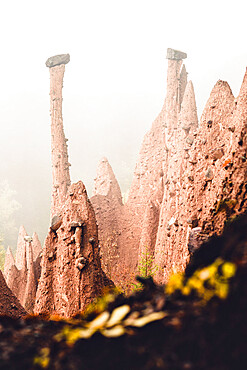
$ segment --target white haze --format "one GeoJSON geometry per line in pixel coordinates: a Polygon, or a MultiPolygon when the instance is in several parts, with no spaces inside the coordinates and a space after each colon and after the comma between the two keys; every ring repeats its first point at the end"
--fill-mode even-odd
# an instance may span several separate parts
{"type": "Polygon", "coordinates": [[[16,198],[23,206],[16,216],[17,227],[22,222],[29,232],[37,231],[43,240],[48,227],[51,181],[49,97],[49,72],[45,65],[46,59],[53,55],[70,52],[71,62],[66,66],[63,95],[64,100],[63,111],[65,134],[68,139],[72,181],[83,180],[90,195],[98,161],[107,155],[124,193],[128,189],[143,137],[162,107],[166,91],[166,49],[170,47],[187,52],[186,67],[194,84],[199,116],[217,79],[227,80],[236,96],[239,90],[247,64],[246,31],[246,1],[191,1],[140,0],[56,1],[2,1],[0,16],[1,46],[0,73],[0,120],[1,124],[0,169],[1,179],[8,181],[11,188],[17,191],[16,198]]]}

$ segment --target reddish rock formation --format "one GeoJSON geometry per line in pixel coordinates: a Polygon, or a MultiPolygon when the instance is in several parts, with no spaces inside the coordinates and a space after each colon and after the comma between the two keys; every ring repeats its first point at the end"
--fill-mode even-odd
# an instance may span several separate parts
{"type": "Polygon", "coordinates": [[[150,131],[145,136],[140,153],[128,199],[124,206],[119,202],[120,198],[120,191],[113,173],[108,164],[104,163],[99,166],[98,174],[96,178],[95,185],[94,195],[91,200],[94,207],[99,228],[99,237],[102,254],[103,265],[106,269],[106,271],[118,285],[125,285],[126,280],[131,280],[131,276],[136,270],[138,262],[138,255],[146,252],[146,250],[153,254],[156,237],[156,233],[149,236],[158,226],[158,217],[153,218],[153,214],[158,215],[159,213],[163,195],[163,188],[164,164],[166,160],[167,153],[164,135],[164,107],[160,114],[154,122],[150,131]]]}
{"type": "MultiPolygon", "coordinates": [[[[129,201],[139,218],[142,231],[140,239],[139,258],[145,251],[143,244],[155,244],[155,257],[154,266],[159,267],[156,279],[163,283],[173,271],[184,270],[189,258],[189,252],[200,246],[201,242],[214,234],[222,231],[225,221],[246,210],[246,197],[247,191],[245,187],[246,174],[245,167],[246,155],[245,134],[246,98],[247,92],[245,78],[238,99],[235,100],[227,83],[219,81],[213,90],[202,116],[199,129],[193,85],[190,81],[186,84],[186,73],[177,51],[175,59],[168,51],[167,94],[164,107],[162,136],[165,143],[166,155],[161,152],[161,159],[154,154],[158,147],[155,142],[155,151],[150,146],[141,156],[138,165],[144,163],[146,158],[153,155],[156,177],[159,172],[161,163],[164,176],[163,182],[162,205],[157,209],[153,208],[153,192],[148,192],[142,182],[131,189],[129,201]],[[145,201],[151,207],[149,211],[144,205],[145,201]],[[146,198],[144,202],[140,201],[141,197],[146,198]]],[[[143,174],[149,186],[153,182],[148,178],[151,165],[147,165],[143,174]]],[[[130,232],[134,230],[139,237],[136,221],[134,227],[130,226],[130,232]]],[[[148,249],[152,256],[153,247],[148,249]]],[[[132,250],[130,241],[128,251],[132,250]]],[[[133,252],[127,253],[133,257],[133,252]]]]}
{"type": "Polygon", "coordinates": [[[3,274],[6,281],[7,283],[9,276],[9,274],[13,265],[15,265],[15,261],[11,250],[10,247],[8,247],[6,252],[5,259],[4,268],[4,272],[3,274]]]}
{"type": "Polygon", "coordinates": [[[45,64],[49,67],[50,75],[50,101],[51,123],[51,137],[52,159],[52,194],[51,217],[59,215],[61,207],[62,207],[65,201],[68,188],[71,184],[69,171],[69,167],[67,147],[67,140],[65,137],[63,128],[62,107],[62,94],[63,80],[65,69],[65,65],[69,60],[68,54],[66,55],[62,55],[49,58],[45,64]]]}
{"type": "MultiPolygon", "coordinates": [[[[63,130],[62,109],[62,84],[65,66],[69,59],[67,54],[49,58],[46,64],[50,68],[51,84],[51,123],[52,145],[53,185],[51,211],[51,226],[46,239],[42,255],[41,265],[42,269],[36,297],[35,312],[40,313],[57,314],[68,318],[82,310],[100,294],[105,286],[111,284],[101,269],[98,241],[98,233],[94,210],[87,196],[86,189],[81,181],[70,186],[70,179],[67,146],[63,130]]],[[[96,183],[96,188],[102,196],[112,194],[116,202],[120,202],[119,194],[115,192],[111,193],[111,186],[107,188],[108,180],[103,184],[96,183]]],[[[106,176],[109,172],[109,167],[106,162],[102,162],[101,170],[106,176]]],[[[112,185],[117,189],[117,183],[112,185]]]]}
{"type": "Polygon", "coordinates": [[[33,312],[34,305],[35,301],[38,282],[38,279],[37,279],[35,266],[33,252],[32,242],[28,242],[27,245],[27,275],[25,291],[23,297],[23,305],[28,312],[33,312]]]}
{"type": "MultiPolygon", "coordinates": [[[[245,184],[247,176],[246,168],[247,154],[246,132],[247,100],[247,77],[245,76],[238,99],[235,99],[227,82],[218,81],[212,92],[202,115],[199,128],[193,84],[190,80],[187,84],[187,73],[182,61],[187,55],[168,48],[167,96],[161,113],[154,123],[149,133],[145,136],[136,167],[127,203],[121,209],[121,213],[113,216],[110,201],[107,206],[102,206],[103,199],[98,198],[97,209],[97,220],[99,224],[100,240],[105,238],[105,219],[110,226],[112,221],[118,226],[116,239],[112,238],[119,250],[118,267],[119,274],[129,268],[128,272],[133,272],[145,253],[154,258],[154,266],[159,268],[155,279],[163,283],[173,271],[184,270],[190,255],[205,240],[215,233],[221,233],[225,222],[246,210],[246,202],[247,188],[245,184]]],[[[98,180],[104,184],[104,175],[98,180]]]]}
{"type": "Polygon", "coordinates": [[[37,259],[40,255],[42,251],[42,247],[40,241],[36,232],[34,232],[32,238],[32,245],[33,257],[33,261],[36,261],[37,259]]]}
{"type": "Polygon", "coordinates": [[[11,290],[13,293],[18,299],[24,308],[24,297],[26,288],[27,280],[27,271],[28,273],[26,262],[26,249],[25,247],[24,253],[25,253],[23,257],[25,264],[21,270],[20,270],[14,265],[12,266],[8,275],[8,280],[6,281],[8,286],[11,290]]]}
{"type": "Polygon", "coordinates": [[[18,300],[8,287],[4,279],[2,272],[0,270],[0,315],[6,315],[11,317],[18,318],[26,315],[26,312],[18,300]]]}
{"type": "Polygon", "coordinates": [[[99,252],[97,227],[93,208],[87,197],[86,189],[81,181],[70,186],[68,193],[60,218],[60,222],[55,227],[51,227],[45,242],[42,260],[42,271],[37,293],[35,308],[35,313],[42,313],[57,314],[68,317],[82,310],[96,297],[101,293],[104,286],[105,286],[103,273],[101,269],[99,252]]]}
{"type": "MultiPolygon", "coordinates": [[[[151,200],[146,208],[142,226],[141,238],[140,239],[138,258],[138,265],[141,266],[143,265],[143,261],[147,260],[151,261],[154,256],[154,248],[156,240],[158,225],[159,223],[160,205],[155,205],[151,200]]],[[[151,265],[146,267],[150,269],[151,265]]]]}
{"type": "MultiPolygon", "coordinates": [[[[173,170],[173,164],[167,159],[173,155],[177,156],[178,145],[182,146],[180,137],[182,134],[184,140],[190,127],[197,125],[197,118],[195,102],[193,102],[193,86],[189,82],[186,93],[187,79],[187,73],[182,61],[187,55],[169,48],[168,55],[167,94],[165,102],[161,112],[153,124],[151,129],[145,136],[139,156],[134,175],[127,202],[122,209],[117,221],[114,218],[114,223],[119,225],[117,232],[117,237],[111,233],[112,229],[107,230],[108,240],[113,241],[110,247],[108,242],[108,249],[114,250],[114,243],[118,248],[118,265],[115,264],[115,269],[119,271],[113,277],[114,281],[119,282],[123,273],[130,275],[136,272],[138,262],[145,254],[152,258],[154,252],[162,201],[164,193],[164,187],[171,179],[172,183],[167,191],[169,194],[173,194],[175,190],[174,184],[177,170],[181,167],[177,164],[173,170]],[[181,106],[184,112],[184,124],[188,126],[187,131],[180,129],[179,136],[177,133],[178,119],[181,106]],[[169,181],[167,174],[169,171],[173,173],[169,181]],[[182,104],[185,94],[187,103],[182,104]],[[189,110],[188,104],[192,105],[189,110]],[[119,279],[115,276],[120,275],[119,279]]],[[[98,198],[97,208],[97,221],[99,225],[99,236],[100,240],[106,240],[105,223],[105,219],[111,226],[112,217],[110,204],[107,208],[102,206],[98,198]]],[[[103,259],[107,260],[107,256],[103,255],[103,259]]]]}
{"type": "MultiPolygon", "coordinates": [[[[70,180],[67,147],[63,129],[62,112],[62,84],[65,65],[70,59],[64,55],[51,58],[47,61],[51,77],[51,95],[53,184],[51,214],[51,227],[46,240],[42,263],[42,271],[35,308],[36,313],[46,312],[70,316],[81,310],[99,294],[107,283],[101,269],[95,213],[99,225],[99,236],[104,270],[121,286],[121,279],[131,279],[131,274],[135,273],[143,255],[154,258],[154,267],[158,267],[156,278],[159,282],[164,282],[173,271],[184,270],[190,255],[200,246],[201,242],[216,233],[221,233],[225,222],[246,210],[246,178],[247,144],[246,140],[247,114],[247,77],[245,76],[238,99],[234,99],[230,88],[226,82],[218,81],[212,92],[202,115],[199,128],[193,85],[191,81],[187,82],[187,74],[183,61],[188,55],[172,49],[168,49],[167,95],[161,112],[144,138],[127,202],[123,206],[120,189],[111,167],[105,157],[100,163],[91,200],[96,214],[87,198],[85,186],[80,182],[70,187],[70,180]]],[[[29,308],[34,296],[35,269],[32,253],[39,255],[40,246],[35,242],[35,251],[29,242],[24,248],[22,239],[27,237],[23,229],[20,233],[18,265],[24,272],[21,278],[29,288],[30,295],[23,293],[23,300],[29,308]],[[29,262],[25,264],[26,254],[29,262]]],[[[8,270],[17,269],[13,264],[8,270]]],[[[12,265],[10,256],[7,266],[12,265]]]]}
{"type": "Polygon", "coordinates": [[[113,201],[115,201],[122,205],[122,197],[120,188],[112,169],[107,159],[107,158],[104,157],[100,162],[97,170],[97,174],[94,183],[94,188],[92,194],[92,196],[96,195],[100,195],[105,196],[109,198],[113,201]]]}
{"type": "Polygon", "coordinates": [[[199,205],[196,215],[203,232],[210,236],[215,233],[220,233],[226,220],[246,211],[246,195],[247,193],[245,185],[247,176],[246,167],[246,156],[247,152],[246,133],[247,91],[247,77],[246,73],[238,97],[235,101],[230,88],[226,82],[218,81],[213,90],[208,101],[201,118],[201,129],[193,149],[197,156],[198,163],[196,168],[195,185],[193,190],[194,196],[194,203],[199,205]],[[199,167],[203,173],[199,174],[199,167]]]}
{"type": "Polygon", "coordinates": [[[183,129],[184,130],[186,134],[191,134],[195,130],[198,128],[198,120],[196,104],[195,97],[194,89],[192,81],[189,81],[186,85],[181,106],[181,110],[180,114],[178,118],[178,127],[183,129]]]}
{"type": "MultiPolygon", "coordinates": [[[[177,124],[172,125],[177,128],[173,130],[168,128],[166,131],[166,136],[168,151],[166,176],[163,199],[161,209],[155,249],[155,258],[154,265],[159,267],[156,278],[162,282],[164,273],[184,268],[188,257],[187,239],[188,237],[187,210],[182,209],[190,206],[186,200],[187,196],[187,189],[184,180],[184,173],[189,164],[191,147],[197,134],[196,131],[198,123],[194,91],[192,82],[190,80],[187,84],[180,112],[177,118],[177,124]]],[[[169,96],[169,89],[166,94],[169,96]]]]}
{"type": "MultiPolygon", "coordinates": [[[[130,255],[130,263],[132,271],[136,268],[138,258],[140,262],[145,256],[152,258],[154,253],[162,203],[165,191],[172,198],[176,193],[176,189],[175,184],[179,168],[177,150],[182,144],[181,140],[184,140],[186,135],[184,131],[178,134],[178,119],[181,106],[183,110],[188,109],[187,103],[185,109],[182,104],[184,95],[186,95],[186,99],[192,100],[193,90],[191,83],[189,82],[186,93],[187,79],[187,73],[182,60],[187,57],[185,53],[178,52],[172,49],[168,49],[167,95],[161,112],[153,124],[150,132],[145,136],[139,156],[132,183],[128,200],[126,205],[125,218],[127,222],[123,223],[126,231],[121,233],[122,237],[122,246],[121,250],[126,264],[130,255]],[[174,155],[177,159],[172,164],[168,159],[174,155]],[[181,135],[185,137],[181,139],[181,135]]],[[[197,124],[196,108],[194,102],[193,109],[193,114],[187,113],[186,121],[189,126],[197,124]]]]}
{"type": "Polygon", "coordinates": [[[18,237],[16,255],[16,267],[20,270],[24,268],[25,266],[25,261],[26,263],[24,256],[26,252],[26,244],[24,239],[27,235],[27,233],[23,225],[21,226],[20,227],[18,237]]]}
{"type": "Polygon", "coordinates": [[[167,52],[168,65],[167,76],[167,93],[165,101],[165,124],[169,131],[177,127],[178,114],[180,110],[181,104],[183,100],[183,95],[186,87],[187,79],[187,75],[185,67],[182,61],[183,59],[187,58],[187,54],[172,49],[168,49],[167,52]]]}
{"type": "MultiPolygon", "coordinates": [[[[246,211],[247,206],[246,199],[247,190],[245,185],[247,176],[246,167],[247,150],[246,133],[247,91],[247,80],[246,74],[238,97],[236,101],[227,82],[218,81],[213,89],[202,115],[199,130],[194,133],[195,138],[188,153],[188,159],[181,172],[180,179],[180,189],[176,207],[170,213],[171,207],[169,195],[164,196],[156,245],[155,261],[163,270],[157,277],[160,282],[166,280],[171,272],[184,269],[188,260],[189,252],[193,252],[203,241],[215,234],[220,234],[226,221],[230,221],[237,215],[246,211]],[[176,223],[166,224],[170,216],[176,219],[176,223]]],[[[168,160],[173,164],[174,156],[168,160]]]]}
{"type": "Polygon", "coordinates": [[[152,254],[155,244],[156,236],[151,236],[147,241],[147,236],[158,227],[158,221],[157,217],[153,217],[153,213],[158,214],[160,210],[160,206],[162,201],[164,184],[164,175],[166,166],[167,150],[164,133],[164,106],[162,111],[154,122],[150,131],[145,135],[137,164],[135,169],[134,176],[130,190],[128,199],[125,206],[124,221],[122,222],[123,228],[121,235],[121,244],[122,246],[120,255],[125,264],[130,266],[131,270],[134,272],[138,262],[138,254],[146,253],[147,248],[152,254]],[[147,245],[146,243],[152,243],[147,245]]]}
{"type": "Polygon", "coordinates": [[[16,255],[16,260],[21,268],[17,268],[17,262],[15,262],[12,253],[10,249],[8,249],[4,269],[4,275],[8,286],[20,302],[27,312],[32,314],[35,300],[38,281],[40,274],[40,270],[41,250],[38,255],[38,252],[41,247],[40,242],[36,233],[34,233],[35,239],[27,235],[27,234],[23,226],[21,226],[18,238],[18,243],[16,255]],[[33,251],[35,251],[35,256],[33,252],[33,251]]]}
{"type": "Polygon", "coordinates": [[[119,231],[121,227],[120,221],[123,209],[122,197],[120,188],[112,169],[107,159],[103,158],[100,162],[97,171],[97,173],[94,184],[93,195],[90,199],[94,209],[98,226],[100,249],[102,267],[109,277],[113,279],[116,269],[116,264],[118,263],[119,253],[118,243],[119,235],[119,231]]]}

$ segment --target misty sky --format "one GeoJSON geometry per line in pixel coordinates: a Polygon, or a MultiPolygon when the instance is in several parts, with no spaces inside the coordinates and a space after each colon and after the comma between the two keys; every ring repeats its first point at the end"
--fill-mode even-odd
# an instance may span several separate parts
{"type": "Polygon", "coordinates": [[[90,195],[98,161],[104,156],[108,158],[124,192],[129,188],[134,167],[143,137],[162,107],[165,98],[167,62],[165,58],[168,46],[188,53],[188,58],[184,63],[194,84],[199,116],[217,79],[227,80],[237,97],[247,64],[246,31],[246,1],[211,1],[121,0],[59,1],[55,0],[31,1],[24,0],[2,2],[0,16],[1,45],[0,74],[0,117],[1,127],[0,166],[1,180],[8,180],[10,187],[17,192],[16,199],[23,205],[17,216],[16,224],[24,223],[29,233],[36,230],[43,239],[48,227],[51,183],[49,95],[49,70],[45,66],[46,58],[57,54],[70,53],[71,61],[66,67],[63,94],[64,101],[63,110],[65,135],[68,139],[72,181],[83,180],[90,195]]]}

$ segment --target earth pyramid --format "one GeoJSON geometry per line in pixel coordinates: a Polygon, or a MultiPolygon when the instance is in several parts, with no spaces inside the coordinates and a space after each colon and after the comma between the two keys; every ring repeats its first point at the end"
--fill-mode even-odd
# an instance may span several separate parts
{"type": "Polygon", "coordinates": [[[10,248],[7,249],[4,267],[4,275],[7,285],[28,313],[32,313],[33,310],[38,282],[40,275],[40,265],[42,248],[37,233],[34,233],[32,237],[28,235],[23,225],[19,230],[16,254],[16,261],[14,258],[10,248]]]}
{"type": "Polygon", "coordinates": [[[70,180],[67,145],[63,129],[62,106],[62,91],[65,66],[70,60],[68,53],[47,59],[46,64],[50,72],[50,92],[52,149],[52,188],[51,225],[44,245],[41,266],[41,275],[36,296],[35,313],[57,314],[62,316],[69,317],[81,311],[101,293],[104,287],[110,283],[102,271],[98,243],[98,232],[93,208],[88,198],[85,187],[81,181],[75,184],[70,185],[70,180]]]}

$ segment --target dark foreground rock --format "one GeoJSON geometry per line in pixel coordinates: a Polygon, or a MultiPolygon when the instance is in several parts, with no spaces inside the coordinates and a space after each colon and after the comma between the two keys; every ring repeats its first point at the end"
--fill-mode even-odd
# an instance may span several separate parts
{"type": "Polygon", "coordinates": [[[68,321],[61,321],[54,317],[50,320],[34,317],[16,320],[1,316],[0,323],[0,368],[5,369],[30,369],[37,368],[60,369],[215,369],[246,369],[247,365],[246,345],[247,335],[247,281],[247,216],[245,215],[229,223],[221,237],[215,237],[195,252],[185,274],[174,276],[165,287],[155,285],[151,279],[144,280],[144,289],[127,298],[119,295],[112,301],[112,293],[100,301],[93,311],[88,310],[87,315],[76,317],[68,321]]]}

